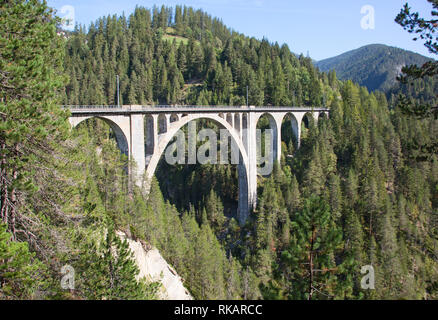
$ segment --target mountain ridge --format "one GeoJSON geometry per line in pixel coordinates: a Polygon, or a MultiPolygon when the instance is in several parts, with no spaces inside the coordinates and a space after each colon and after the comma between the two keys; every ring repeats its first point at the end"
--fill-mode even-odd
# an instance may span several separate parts
{"type": "Polygon", "coordinates": [[[337,75],[340,80],[352,80],[363,86],[366,86],[370,91],[379,90],[387,91],[393,87],[396,83],[396,78],[400,73],[403,66],[412,64],[421,65],[433,59],[408,50],[382,44],[370,44],[348,51],[337,56],[326,59],[316,62],[316,66],[323,72],[327,72],[331,70],[335,70],[337,75]]]}

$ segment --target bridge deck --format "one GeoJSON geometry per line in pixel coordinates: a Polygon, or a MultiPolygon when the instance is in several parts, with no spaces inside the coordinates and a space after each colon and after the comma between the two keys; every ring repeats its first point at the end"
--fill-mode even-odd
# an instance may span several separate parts
{"type": "Polygon", "coordinates": [[[76,105],[67,106],[67,105],[62,107],[70,110],[72,114],[128,114],[171,113],[206,113],[229,112],[326,112],[330,109],[322,107],[302,107],[284,106],[280,107],[274,106],[261,106],[257,107],[249,106],[251,107],[244,106],[240,107],[232,106],[155,106],[126,105],[118,106],[76,105]]]}

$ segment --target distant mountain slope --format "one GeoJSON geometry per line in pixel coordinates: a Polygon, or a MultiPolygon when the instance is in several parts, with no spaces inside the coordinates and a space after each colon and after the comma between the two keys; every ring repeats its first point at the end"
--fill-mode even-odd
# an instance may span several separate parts
{"type": "Polygon", "coordinates": [[[414,64],[421,65],[431,59],[416,53],[397,48],[379,44],[372,44],[345,53],[335,57],[330,58],[317,62],[316,65],[323,71],[335,70],[339,79],[344,80],[350,79],[366,87],[370,90],[380,89],[385,91],[391,88],[395,83],[396,76],[400,73],[401,69],[404,65],[409,65],[414,64]]]}

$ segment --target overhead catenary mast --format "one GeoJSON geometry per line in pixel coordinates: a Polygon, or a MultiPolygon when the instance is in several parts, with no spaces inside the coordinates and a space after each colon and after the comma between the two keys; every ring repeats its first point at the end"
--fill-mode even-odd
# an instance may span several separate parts
{"type": "Polygon", "coordinates": [[[117,106],[120,107],[119,91],[119,75],[116,76],[117,86],[117,106]]]}

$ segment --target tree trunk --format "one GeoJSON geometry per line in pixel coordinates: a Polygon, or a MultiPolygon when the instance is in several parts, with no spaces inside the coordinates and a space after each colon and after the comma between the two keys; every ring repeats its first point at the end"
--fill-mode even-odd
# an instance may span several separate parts
{"type": "MultiPolygon", "coordinates": [[[[17,198],[16,190],[14,187],[11,191],[11,201],[10,220],[10,224],[9,228],[11,233],[12,233],[13,240],[16,240],[16,224],[17,204],[18,203],[17,198]]],[[[13,182],[17,179],[18,173],[16,169],[14,167],[12,176],[13,178],[12,182],[13,182]]]]}
{"type": "Polygon", "coordinates": [[[1,176],[0,180],[1,196],[1,222],[7,225],[8,225],[8,214],[9,216],[8,209],[8,192],[7,177],[6,162],[6,158],[4,154],[6,147],[5,142],[2,142],[1,147],[2,152],[1,165],[1,176]]]}
{"type": "Polygon", "coordinates": [[[313,225],[312,227],[311,245],[310,252],[309,271],[310,275],[309,280],[309,295],[308,300],[312,300],[313,292],[313,272],[314,274],[313,267],[313,252],[314,242],[315,232],[315,228],[313,225]]]}

